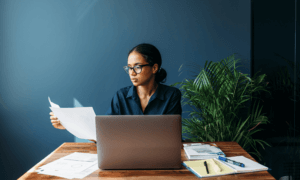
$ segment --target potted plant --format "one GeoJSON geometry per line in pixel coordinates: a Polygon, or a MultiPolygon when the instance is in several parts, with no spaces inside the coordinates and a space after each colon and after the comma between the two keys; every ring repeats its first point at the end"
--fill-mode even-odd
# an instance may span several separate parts
{"type": "MultiPolygon", "coordinates": [[[[256,74],[252,79],[245,74],[238,72],[235,65],[240,59],[234,60],[234,54],[219,62],[215,63],[206,61],[205,66],[196,77],[195,79],[189,80],[185,79],[185,82],[178,82],[171,85],[172,86],[180,85],[179,89],[181,90],[183,99],[182,100],[183,105],[189,104],[193,110],[189,115],[191,118],[182,118],[183,128],[183,133],[189,134],[191,142],[222,141],[235,141],[247,151],[252,147],[257,152],[248,152],[260,157],[261,156],[256,147],[257,142],[264,148],[263,144],[271,145],[259,139],[253,139],[252,135],[257,132],[263,130],[257,128],[259,124],[267,124],[269,122],[266,116],[261,115],[261,109],[258,103],[255,102],[253,108],[248,110],[247,118],[245,119],[240,118],[239,114],[239,110],[244,107],[249,100],[258,99],[251,95],[256,92],[265,91],[267,84],[263,82],[264,78],[267,75],[264,74],[256,78],[256,74]],[[186,98],[188,102],[183,102],[184,98],[186,98]]],[[[184,136],[185,138],[189,138],[188,136],[184,136]]]]}

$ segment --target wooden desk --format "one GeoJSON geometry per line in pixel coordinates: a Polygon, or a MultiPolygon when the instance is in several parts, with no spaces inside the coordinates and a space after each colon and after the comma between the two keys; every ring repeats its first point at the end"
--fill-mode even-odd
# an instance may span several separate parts
{"type": "MultiPolygon", "coordinates": [[[[101,170],[99,169],[94,172],[85,178],[84,179],[94,180],[99,179],[108,180],[117,179],[123,179],[134,180],[132,179],[145,180],[151,179],[160,180],[176,179],[185,180],[194,180],[199,179],[193,174],[183,166],[178,170],[101,170]]],[[[64,143],[40,162],[18,179],[23,180],[27,180],[48,179],[56,180],[65,179],[60,177],[48,175],[38,174],[34,171],[39,167],[58,159],[67,155],[75,152],[79,152],[97,154],[96,145],[93,143],[64,143]]],[[[247,173],[219,176],[214,177],[202,178],[203,180],[207,179],[212,180],[219,180],[224,179],[229,180],[254,180],[265,179],[276,180],[268,171],[260,171],[262,172],[247,173]]],[[[226,155],[227,157],[236,156],[242,155],[255,161],[238,143],[234,142],[214,142],[226,155]]],[[[182,161],[188,160],[183,149],[182,148],[181,155],[182,161]]],[[[183,142],[187,144],[189,142],[183,142]]],[[[204,143],[210,143],[209,141],[204,143]]]]}

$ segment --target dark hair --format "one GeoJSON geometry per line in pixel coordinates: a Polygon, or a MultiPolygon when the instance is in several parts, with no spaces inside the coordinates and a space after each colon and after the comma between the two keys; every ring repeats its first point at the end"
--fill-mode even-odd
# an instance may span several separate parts
{"type": "Polygon", "coordinates": [[[167,75],[167,73],[162,67],[161,69],[162,60],[161,55],[158,49],[154,46],[150,44],[144,43],[136,46],[129,51],[128,56],[134,51],[135,51],[141,54],[146,60],[150,65],[158,64],[158,69],[159,69],[155,75],[155,81],[158,83],[165,83],[167,75]]]}

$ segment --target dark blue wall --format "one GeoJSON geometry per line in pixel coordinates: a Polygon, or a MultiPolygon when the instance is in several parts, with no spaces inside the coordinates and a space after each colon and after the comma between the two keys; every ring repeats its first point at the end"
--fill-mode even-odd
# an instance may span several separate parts
{"type": "MultiPolygon", "coordinates": [[[[153,44],[160,50],[162,57],[162,66],[168,73],[166,84],[170,85],[196,75],[188,70],[186,64],[195,62],[203,67],[206,60],[216,62],[238,52],[237,58],[244,60],[245,68],[239,68],[244,74],[250,74],[250,0],[243,1],[237,0],[166,0],[162,1],[158,0],[87,0],[83,1],[75,0],[25,0],[1,0],[0,5],[1,20],[0,31],[0,93],[6,107],[0,105],[1,162],[0,166],[1,172],[0,177],[7,179],[15,179],[19,177],[64,142],[74,142],[74,136],[64,130],[57,130],[50,124],[48,95],[56,103],[63,107],[74,107],[74,97],[84,106],[92,106],[98,115],[105,114],[109,106],[114,93],[121,88],[132,84],[128,76],[122,68],[127,62],[127,52],[136,45],[144,42],[153,44]],[[178,70],[181,64],[184,64],[180,77],[178,70]]],[[[188,118],[186,111],[191,111],[191,107],[183,106],[183,118],[188,118]]]]}

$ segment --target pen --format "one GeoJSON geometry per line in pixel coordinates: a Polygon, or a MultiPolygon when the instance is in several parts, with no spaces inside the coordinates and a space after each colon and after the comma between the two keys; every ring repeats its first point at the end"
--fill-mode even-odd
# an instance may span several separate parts
{"type": "Polygon", "coordinates": [[[206,166],[207,174],[209,174],[208,167],[206,161],[204,161],[204,165],[206,166]]]}
{"type": "Polygon", "coordinates": [[[208,153],[211,154],[224,155],[224,153],[222,152],[219,152],[215,153],[208,153]]]}
{"type": "Polygon", "coordinates": [[[235,165],[242,167],[244,167],[246,166],[242,163],[234,161],[224,157],[219,156],[219,157],[217,158],[221,160],[232,164],[235,165]]]}

